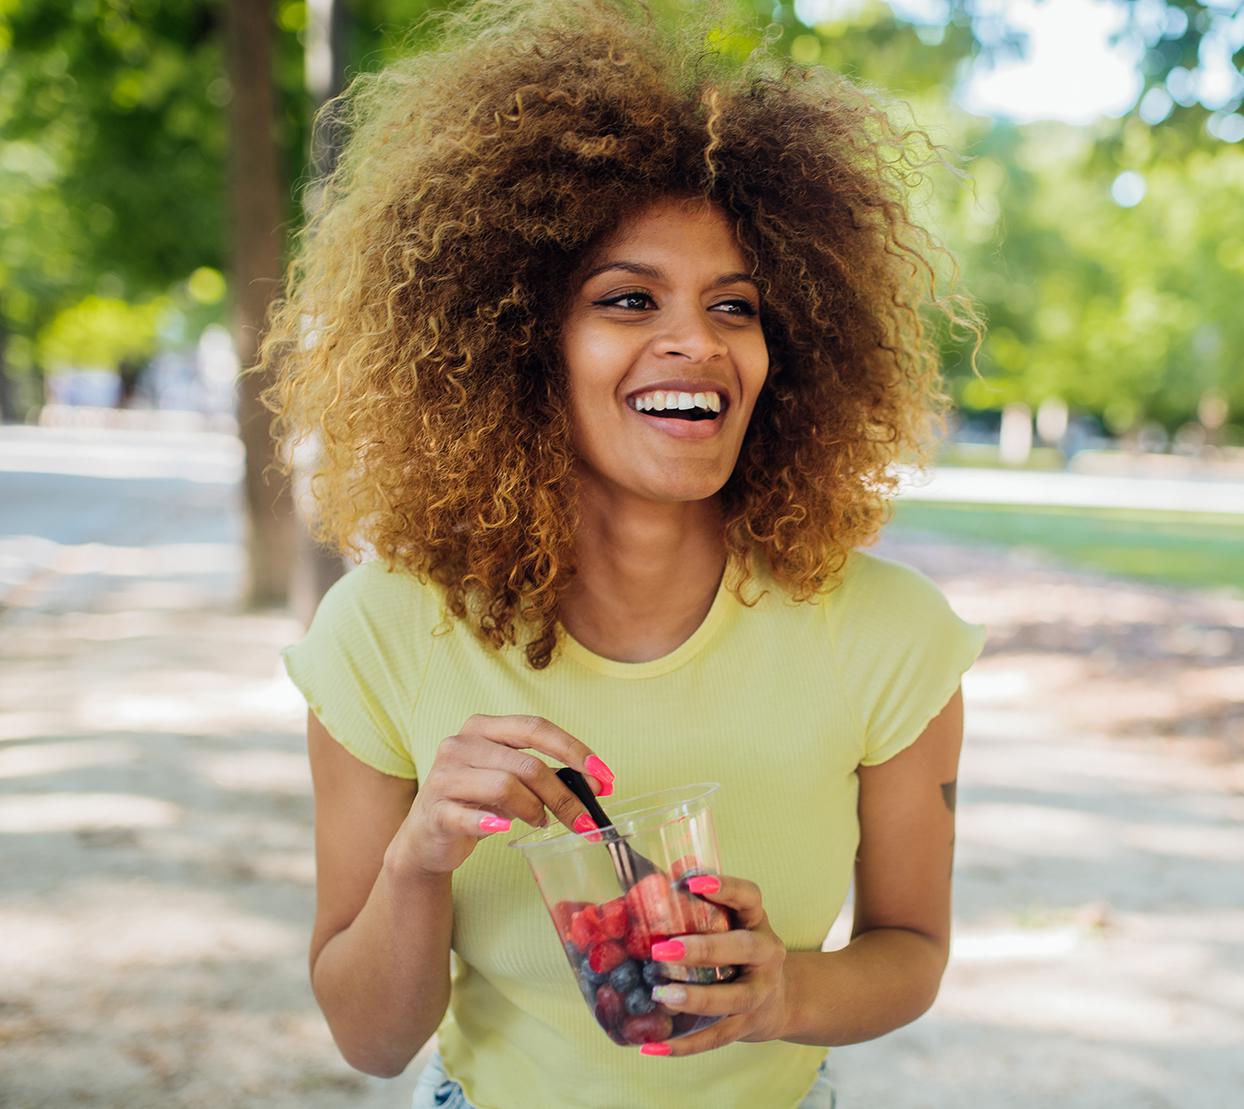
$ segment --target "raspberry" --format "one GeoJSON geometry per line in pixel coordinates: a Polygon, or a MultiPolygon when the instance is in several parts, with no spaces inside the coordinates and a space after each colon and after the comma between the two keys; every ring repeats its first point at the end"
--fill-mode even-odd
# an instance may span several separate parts
{"type": "Polygon", "coordinates": [[[626,960],[627,954],[622,945],[614,941],[605,941],[594,945],[589,949],[587,960],[591,970],[597,973],[608,974],[626,960]]]}
{"type": "Polygon", "coordinates": [[[570,939],[570,927],[573,915],[591,903],[583,901],[570,901],[564,900],[556,903],[551,910],[551,914],[559,935],[564,940],[570,939]]]}
{"type": "Polygon", "coordinates": [[[610,939],[624,939],[627,929],[628,915],[625,897],[618,897],[600,906],[599,910],[601,925],[601,930],[604,937],[610,939]]]}
{"type": "Polygon", "coordinates": [[[572,914],[569,934],[572,941],[582,950],[586,950],[591,944],[599,942],[605,938],[600,926],[601,924],[597,906],[589,903],[583,908],[572,914]]]}

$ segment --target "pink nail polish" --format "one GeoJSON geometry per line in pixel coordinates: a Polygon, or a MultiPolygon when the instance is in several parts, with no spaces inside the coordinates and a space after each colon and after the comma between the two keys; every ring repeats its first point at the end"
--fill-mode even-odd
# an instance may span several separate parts
{"type": "Polygon", "coordinates": [[[488,832],[502,832],[510,830],[512,823],[511,819],[489,815],[482,818],[479,823],[481,829],[488,832]]]}
{"type": "Polygon", "coordinates": [[[721,887],[720,879],[712,875],[697,875],[687,880],[687,887],[690,892],[697,894],[713,894],[719,892],[721,887]]]}
{"type": "Polygon", "coordinates": [[[597,830],[598,826],[594,821],[589,814],[585,812],[579,815],[572,824],[573,829],[580,834],[597,830]]]}
{"type": "Polygon", "coordinates": [[[640,1053],[644,1055],[657,1056],[668,1056],[671,1050],[670,1045],[664,1042],[652,1042],[641,1045],[640,1053]]]}
{"type": "Polygon", "coordinates": [[[608,785],[614,781],[615,775],[605,763],[597,756],[593,754],[586,759],[584,765],[585,771],[600,780],[603,784],[608,785]]]}
{"type": "Polygon", "coordinates": [[[667,940],[655,943],[651,947],[651,956],[653,960],[664,961],[682,959],[685,955],[685,945],[679,940],[667,940]]]}
{"type": "Polygon", "coordinates": [[[613,783],[599,778],[601,788],[597,796],[602,797],[608,797],[613,793],[614,789],[613,783]]]}

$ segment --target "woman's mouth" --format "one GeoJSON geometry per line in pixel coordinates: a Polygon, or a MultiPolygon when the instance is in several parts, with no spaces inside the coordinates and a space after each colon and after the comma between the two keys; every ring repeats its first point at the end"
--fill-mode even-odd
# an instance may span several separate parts
{"type": "Polygon", "coordinates": [[[715,412],[697,408],[685,409],[666,409],[649,412],[643,412],[634,407],[632,402],[628,401],[627,407],[631,414],[651,428],[673,438],[688,440],[707,440],[715,437],[721,430],[726,418],[726,411],[715,412]]]}

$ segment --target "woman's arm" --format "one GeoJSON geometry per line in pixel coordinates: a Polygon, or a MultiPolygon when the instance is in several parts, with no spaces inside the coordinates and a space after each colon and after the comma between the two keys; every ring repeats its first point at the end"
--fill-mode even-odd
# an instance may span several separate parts
{"type": "Polygon", "coordinates": [[[789,952],[785,960],[788,1019],[780,1038],[797,1043],[831,1046],[868,1041],[915,1020],[932,1006],[949,954],[955,794],[963,729],[962,693],[958,690],[913,745],[880,765],[859,768],[860,841],[855,874],[855,913],[851,943],[835,952],[789,952]]]}
{"type": "Polygon", "coordinates": [[[449,963],[452,911],[450,875],[424,878],[397,872],[385,853],[410,810],[417,791],[413,781],[385,775],[361,762],[335,741],[313,713],[308,712],[308,746],[315,797],[316,911],[310,950],[312,988],[343,1058],[359,1071],[387,1078],[399,1074],[438,1027],[449,1001],[449,963]]]}

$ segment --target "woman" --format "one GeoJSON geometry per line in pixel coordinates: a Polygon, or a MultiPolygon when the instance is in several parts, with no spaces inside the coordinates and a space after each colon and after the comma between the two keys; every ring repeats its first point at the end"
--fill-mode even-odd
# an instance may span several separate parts
{"type": "Polygon", "coordinates": [[[262,348],[278,379],[265,396],[286,449],[315,436],[317,536],[344,551],[377,554],[328,591],[305,638],[282,654],[306,700],[316,816],[317,902],[310,957],[313,989],[344,1058],[372,1075],[398,1075],[435,1032],[439,1046],[416,1091],[416,1106],[831,1106],[825,1047],[875,1038],[916,1018],[933,1002],[948,953],[954,786],[963,726],[959,679],[980,651],[984,630],[960,621],[927,578],[861,550],[883,523],[896,458],[918,458],[940,397],[936,346],[920,318],[926,306],[978,332],[969,302],[936,294],[928,259],[939,247],[907,218],[903,186],[916,161],[871,98],[823,71],[779,70],[760,49],[741,62],[703,49],[708,23],[665,32],[626,2],[478,3],[444,22],[436,47],[353,83],[344,101],[350,138],[262,348]],[[722,784],[713,801],[725,873],[701,895],[736,912],[735,931],[683,939],[681,962],[746,967],[734,983],[689,987],[669,1008],[724,1017],[702,1032],[626,1051],[609,1042],[584,1004],[525,862],[498,836],[516,821],[591,831],[582,805],[553,773],[562,764],[583,771],[603,798],[711,779],[722,784]],[[840,952],[819,949],[855,877],[854,937],[840,952]]]}

